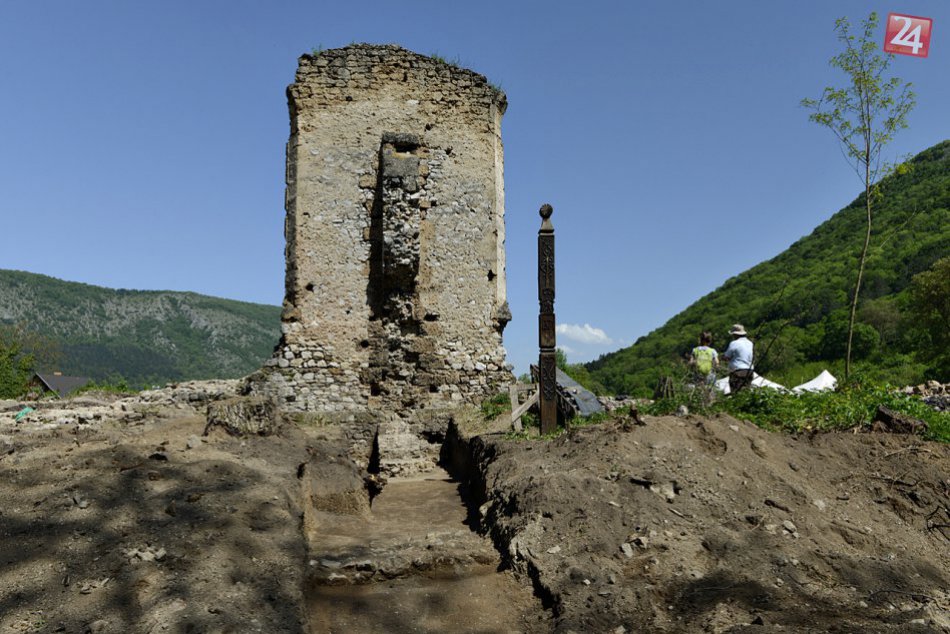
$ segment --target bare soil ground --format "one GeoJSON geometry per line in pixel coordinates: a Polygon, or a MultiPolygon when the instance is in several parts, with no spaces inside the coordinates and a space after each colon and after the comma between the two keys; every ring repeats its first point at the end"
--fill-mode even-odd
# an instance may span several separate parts
{"type": "Polygon", "coordinates": [[[798,437],[768,433],[751,424],[727,418],[648,418],[642,427],[627,419],[580,429],[551,441],[510,441],[472,427],[461,432],[475,452],[482,493],[484,524],[514,569],[529,577],[555,616],[553,632],[950,632],[950,447],[898,435],[837,433],[798,437]]]}
{"type": "Polygon", "coordinates": [[[216,431],[204,438],[203,396],[104,405],[101,416],[51,416],[43,424],[13,423],[12,405],[0,409],[0,632],[649,632],[950,632],[950,446],[889,434],[825,434],[797,437],[772,434],[731,418],[647,418],[644,426],[621,418],[548,440],[513,440],[474,420],[459,421],[444,449],[445,465],[464,486],[440,472],[390,482],[370,501],[371,479],[346,458],[346,450],[309,429],[286,424],[277,436],[240,439],[216,431]]]}
{"type": "Polygon", "coordinates": [[[283,436],[250,443],[221,434],[200,438],[206,421],[192,409],[147,407],[139,421],[31,426],[0,424],[0,633],[18,632],[295,632],[301,630],[302,564],[306,555],[300,531],[299,485],[293,470],[307,458],[305,439],[292,428],[283,436]]]}

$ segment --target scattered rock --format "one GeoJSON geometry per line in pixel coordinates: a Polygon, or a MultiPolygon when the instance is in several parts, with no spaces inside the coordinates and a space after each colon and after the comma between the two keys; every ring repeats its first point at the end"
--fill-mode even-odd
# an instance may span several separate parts
{"type": "Polygon", "coordinates": [[[148,562],[157,561],[161,562],[166,558],[167,554],[166,550],[162,547],[157,548],[150,545],[143,546],[145,547],[127,549],[123,551],[123,556],[132,561],[139,561],[148,562]]]}
{"type": "Polygon", "coordinates": [[[787,513],[791,512],[789,508],[781,502],[774,500],[770,498],[766,498],[764,502],[766,506],[769,506],[783,511],[787,513]]]}
{"type": "Polygon", "coordinates": [[[100,579],[81,582],[79,586],[79,592],[82,594],[90,594],[94,591],[104,587],[110,582],[110,577],[100,579]]]}
{"type": "Polygon", "coordinates": [[[87,626],[86,631],[89,634],[100,634],[108,632],[109,622],[103,619],[99,619],[91,623],[87,626]]]}
{"type": "Polygon", "coordinates": [[[671,503],[675,500],[677,493],[677,487],[675,482],[668,482],[658,485],[650,485],[649,490],[665,498],[667,502],[671,503]]]}

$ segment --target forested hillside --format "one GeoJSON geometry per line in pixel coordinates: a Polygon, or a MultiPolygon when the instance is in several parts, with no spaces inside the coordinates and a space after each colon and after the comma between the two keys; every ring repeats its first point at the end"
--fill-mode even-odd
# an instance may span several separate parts
{"type": "MultiPolygon", "coordinates": [[[[727,343],[730,323],[744,323],[757,345],[757,370],[777,381],[793,385],[811,378],[825,367],[840,375],[846,343],[848,301],[853,288],[865,223],[864,194],[781,254],[729,280],[629,348],[605,355],[580,369],[589,373],[589,383],[600,384],[607,392],[651,394],[659,376],[683,373],[682,359],[695,344],[700,330],[711,330],[716,338],[714,345],[721,350],[727,343]]],[[[944,141],[912,158],[905,170],[883,179],[875,206],[872,243],[859,305],[854,351],[859,374],[904,385],[927,378],[950,379],[947,345],[950,260],[937,261],[950,255],[950,141],[944,141]]]]}
{"type": "Polygon", "coordinates": [[[61,370],[64,374],[88,376],[100,381],[123,379],[137,387],[187,379],[238,377],[253,371],[269,356],[279,337],[280,307],[241,302],[182,292],[116,290],[65,281],[27,272],[0,270],[0,324],[16,324],[46,340],[43,352],[38,358],[40,370],[61,370]]]}

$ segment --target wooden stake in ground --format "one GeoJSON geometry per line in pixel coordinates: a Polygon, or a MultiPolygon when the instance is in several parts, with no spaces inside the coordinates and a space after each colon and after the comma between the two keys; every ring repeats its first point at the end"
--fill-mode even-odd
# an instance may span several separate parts
{"type": "Polygon", "coordinates": [[[549,221],[553,211],[552,205],[544,204],[539,211],[542,221],[538,234],[538,282],[540,309],[539,316],[539,376],[540,426],[542,435],[555,432],[557,423],[556,362],[555,350],[556,346],[555,317],[554,310],[555,288],[555,275],[554,252],[555,240],[553,224],[549,221]]]}

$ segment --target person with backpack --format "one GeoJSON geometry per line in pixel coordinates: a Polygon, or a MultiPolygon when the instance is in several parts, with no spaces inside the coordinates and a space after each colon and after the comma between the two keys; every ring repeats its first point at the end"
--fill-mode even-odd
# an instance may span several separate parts
{"type": "Polygon", "coordinates": [[[718,366],[718,354],[716,350],[711,347],[712,341],[712,334],[708,331],[703,331],[699,337],[699,346],[692,348],[689,364],[693,369],[697,379],[697,383],[705,383],[708,387],[714,384],[716,377],[715,370],[718,366]]]}

